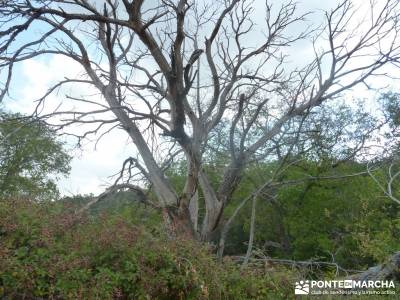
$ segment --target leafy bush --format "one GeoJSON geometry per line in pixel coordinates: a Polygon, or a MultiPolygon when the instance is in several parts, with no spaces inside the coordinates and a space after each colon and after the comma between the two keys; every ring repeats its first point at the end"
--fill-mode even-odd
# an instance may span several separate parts
{"type": "Polygon", "coordinates": [[[24,200],[0,201],[0,297],[15,299],[59,298],[64,299],[264,299],[270,297],[274,299],[287,299],[292,293],[292,288],[281,279],[275,281],[262,269],[242,271],[227,258],[222,265],[215,260],[210,250],[193,241],[171,240],[159,229],[152,225],[148,226],[152,218],[157,218],[156,213],[147,220],[138,212],[139,206],[125,207],[118,212],[93,216],[75,217],[64,203],[34,203],[24,200]]]}

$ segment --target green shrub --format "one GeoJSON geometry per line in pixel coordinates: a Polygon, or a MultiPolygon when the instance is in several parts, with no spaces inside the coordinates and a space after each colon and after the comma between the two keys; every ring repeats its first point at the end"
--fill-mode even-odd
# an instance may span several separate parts
{"type": "Polygon", "coordinates": [[[263,270],[241,271],[229,258],[222,263],[217,262],[209,249],[193,241],[171,240],[160,230],[145,224],[153,222],[137,218],[137,207],[125,208],[117,213],[77,218],[63,205],[56,203],[40,204],[20,200],[16,201],[0,201],[0,298],[51,299],[217,299],[287,299],[292,293],[291,285],[284,284],[285,280],[272,278],[263,270]]]}

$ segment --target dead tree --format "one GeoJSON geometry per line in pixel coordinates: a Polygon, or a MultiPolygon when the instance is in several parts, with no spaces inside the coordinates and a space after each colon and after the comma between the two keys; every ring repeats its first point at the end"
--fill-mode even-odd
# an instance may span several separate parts
{"type": "Polygon", "coordinates": [[[69,125],[80,124],[92,127],[84,133],[74,134],[79,140],[94,134],[103,135],[116,128],[124,129],[136,147],[139,156],[126,162],[119,178],[128,187],[133,169],[141,173],[156,195],[158,207],[163,209],[169,228],[175,233],[210,241],[224,222],[223,213],[240,181],[244,170],[249,163],[267,158],[272,153],[283,136],[294,135],[286,129],[293,119],[306,116],[308,112],[360,84],[370,85],[369,79],[378,76],[389,76],[386,67],[399,64],[399,0],[372,1],[363,4],[361,11],[347,0],[325,14],[324,23],[314,27],[305,26],[309,14],[298,14],[295,3],[291,1],[276,7],[268,1],[229,0],[225,1],[163,0],[150,1],[108,0],[103,1],[79,0],[3,0],[0,4],[0,60],[2,83],[0,97],[5,99],[11,91],[17,64],[40,57],[62,56],[80,65],[82,69],[82,77],[64,79],[53,86],[38,101],[37,109],[34,113],[65,132],[69,125]],[[216,188],[203,166],[211,136],[223,122],[228,129],[229,161],[216,188]],[[70,93],[62,102],[79,103],[86,109],[63,110],[62,105],[50,112],[45,111],[48,97],[66,85],[89,85],[97,91],[97,97],[80,97],[70,93]],[[165,165],[176,159],[184,160],[187,166],[184,189],[180,191],[175,190],[165,174],[165,165]],[[294,66],[288,63],[288,50],[300,41],[309,43],[313,58],[293,57],[303,66],[294,66]],[[198,216],[195,208],[199,190],[204,200],[205,214],[197,231],[198,216]],[[263,23],[258,25],[253,21],[263,11],[263,23]]]}
{"type": "Polygon", "coordinates": [[[398,179],[400,175],[400,171],[398,169],[398,162],[396,156],[389,160],[390,161],[385,161],[381,162],[382,166],[380,168],[375,166],[375,169],[385,173],[383,179],[378,178],[374,173],[375,170],[371,167],[371,162],[367,164],[367,171],[369,175],[373,180],[386,197],[397,204],[400,204],[400,201],[396,195],[396,186],[398,186],[398,179]],[[387,166],[387,168],[383,168],[387,166]]]}

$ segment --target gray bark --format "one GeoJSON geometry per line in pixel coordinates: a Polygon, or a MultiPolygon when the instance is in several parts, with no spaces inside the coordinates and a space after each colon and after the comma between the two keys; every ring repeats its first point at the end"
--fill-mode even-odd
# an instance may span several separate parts
{"type": "Polygon", "coordinates": [[[198,191],[196,191],[192,198],[190,200],[189,205],[189,209],[191,221],[193,225],[193,229],[197,232],[198,228],[198,191]]]}
{"type": "Polygon", "coordinates": [[[391,280],[400,281],[400,251],[394,254],[384,263],[380,265],[372,267],[365,271],[361,273],[350,276],[347,278],[350,279],[360,281],[368,281],[391,280]]]}

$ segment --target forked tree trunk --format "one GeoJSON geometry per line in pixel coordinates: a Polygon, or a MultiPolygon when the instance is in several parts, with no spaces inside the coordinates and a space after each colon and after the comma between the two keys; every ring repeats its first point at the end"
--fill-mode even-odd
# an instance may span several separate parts
{"type": "Polygon", "coordinates": [[[163,216],[166,229],[168,235],[172,238],[180,238],[192,240],[198,240],[198,235],[191,220],[190,212],[188,206],[182,205],[178,208],[175,206],[168,206],[163,209],[163,216]]]}

